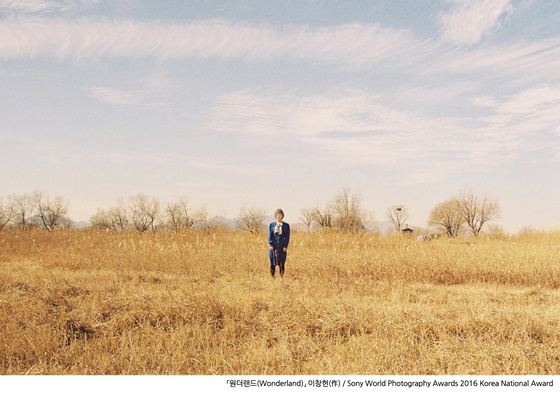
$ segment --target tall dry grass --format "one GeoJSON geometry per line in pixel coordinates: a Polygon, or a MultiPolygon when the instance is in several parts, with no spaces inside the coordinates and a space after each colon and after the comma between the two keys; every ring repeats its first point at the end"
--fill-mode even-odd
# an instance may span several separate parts
{"type": "Polygon", "coordinates": [[[410,374],[558,374],[560,370],[560,233],[535,234],[515,239],[443,239],[424,244],[400,237],[355,236],[338,234],[293,233],[285,278],[270,278],[265,236],[233,231],[138,234],[133,232],[111,233],[85,231],[2,231],[0,239],[0,374],[312,374],[410,374]]]}

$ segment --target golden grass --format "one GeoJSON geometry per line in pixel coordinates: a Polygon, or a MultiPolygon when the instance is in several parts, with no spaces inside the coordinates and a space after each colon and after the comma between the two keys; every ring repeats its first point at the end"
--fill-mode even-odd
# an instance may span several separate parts
{"type": "Polygon", "coordinates": [[[284,279],[269,277],[266,236],[233,231],[138,234],[133,232],[111,233],[90,231],[0,231],[0,374],[204,374],[239,375],[310,374],[378,375],[481,374],[558,374],[560,370],[560,233],[537,234],[516,239],[441,239],[427,244],[392,236],[293,233],[284,279]]]}

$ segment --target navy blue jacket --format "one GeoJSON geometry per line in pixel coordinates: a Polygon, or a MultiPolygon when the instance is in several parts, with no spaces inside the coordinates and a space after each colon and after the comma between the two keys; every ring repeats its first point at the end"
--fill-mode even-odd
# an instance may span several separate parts
{"type": "Polygon", "coordinates": [[[278,234],[274,233],[277,222],[273,222],[269,224],[268,241],[269,246],[271,246],[276,250],[282,251],[283,249],[288,247],[290,239],[290,228],[289,223],[283,222],[282,230],[282,234],[278,234]]]}

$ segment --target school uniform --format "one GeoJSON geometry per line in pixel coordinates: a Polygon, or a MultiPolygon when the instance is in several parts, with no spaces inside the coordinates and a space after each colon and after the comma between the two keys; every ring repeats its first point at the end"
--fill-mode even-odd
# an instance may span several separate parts
{"type": "Polygon", "coordinates": [[[280,224],[276,222],[272,222],[269,226],[268,237],[268,243],[274,250],[269,250],[270,268],[271,275],[274,277],[275,273],[275,267],[279,265],[280,275],[284,276],[284,270],[287,254],[284,250],[284,248],[288,248],[290,237],[290,228],[289,224],[284,222],[280,224]]]}

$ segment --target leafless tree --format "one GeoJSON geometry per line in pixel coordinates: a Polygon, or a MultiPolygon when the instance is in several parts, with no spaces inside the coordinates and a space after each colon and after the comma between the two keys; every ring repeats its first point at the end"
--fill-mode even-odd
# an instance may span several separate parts
{"type": "Polygon", "coordinates": [[[118,231],[122,231],[126,229],[130,222],[130,215],[126,206],[126,204],[123,199],[119,199],[115,207],[110,208],[109,212],[109,216],[113,224],[113,228],[118,231]]]}
{"type": "Polygon", "coordinates": [[[252,233],[258,233],[263,229],[264,225],[264,220],[266,216],[266,212],[264,209],[252,208],[247,208],[243,207],[240,211],[238,219],[238,227],[244,230],[246,230],[252,233]]]}
{"type": "Polygon", "coordinates": [[[1,230],[13,219],[14,215],[14,211],[13,206],[11,202],[4,204],[3,199],[0,199],[0,230],[1,230]]]}
{"type": "Polygon", "coordinates": [[[129,223],[129,212],[123,199],[119,199],[116,206],[106,209],[102,209],[98,208],[97,212],[89,220],[92,226],[101,229],[109,229],[117,231],[122,231],[128,227],[129,223]]]}
{"type": "Polygon", "coordinates": [[[499,218],[500,210],[498,202],[487,198],[486,196],[480,197],[471,192],[463,192],[457,197],[458,209],[468,227],[474,236],[478,236],[484,224],[491,220],[499,218]]]}
{"type": "Polygon", "coordinates": [[[184,229],[188,229],[192,227],[196,221],[196,213],[192,212],[190,207],[186,198],[181,198],[179,201],[170,203],[167,204],[165,210],[166,210],[167,220],[168,226],[176,231],[184,229]]]}
{"type": "Polygon", "coordinates": [[[30,223],[30,220],[34,213],[34,207],[31,195],[27,194],[21,195],[15,195],[9,197],[9,203],[13,209],[13,223],[23,229],[29,227],[30,223]]]}
{"type": "Polygon", "coordinates": [[[332,204],[334,215],[335,213],[334,223],[337,228],[344,231],[355,232],[353,233],[364,231],[365,227],[364,223],[367,215],[366,211],[362,209],[360,195],[356,193],[352,194],[349,188],[343,188],[336,196],[332,204]]]}
{"type": "Polygon", "coordinates": [[[327,204],[324,208],[318,206],[312,210],[312,214],[313,220],[317,225],[320,229],[329,229],[333,227],[334,223],[334,217],[333,208],[331,204],[327,204]]]}
{"type": "Polygon", "coordinates": [[[98,208],[95,214],[90,217],[89,221],[92,226],[96,228],[103,229],[116,229],[115,224],[111,216],[110,210],[106,210],[104,209],[98,208]]]}
{"type": "Polygon", "coordinates": [[[394,205],[386,209],[386,216],[388,220],[392,223],[396,231],[400,233],[403,225],[409,217],[408,209],[402,205],[394,205]]]}
{"type": "Polygon", "coordinates": [[[32,203],[36,212],[44,227],[49,231],[51,231],[63,225],[68,220],[64,217],[68,213],[69,203],[60,196],[57,196],[53,199],[39,191],[35,191],[32,196],[32,203]]]}
{"type": "Polygon", "coordinates": [[[302,209],[299,216],[298,217],[299,221],[304,225],[308,233],[309,232],[310,232],[313,225],[315,221],[314,218],[314,210],[312,209],[302,209]]]}
{"type": "Polygon", "coordinates": [[[139,194],[130,199],[129,205],[132,221],[136,229],[141,233],[150,230],[155,231],[162,225],[160,202],[155,198],[146,196],[145,194],[139,194]]]}
{"type": "Polygon", "coordinates": [[[434,228],[445,232],[448,237],[457,237],[464,226],[465,222],[459,210],[458,202],[456,198],[453,198],[438,204],[433,208],[429,216],[428,225],[434,228]]]}
{"type": "Polygon", "coordinates": [[[210,227],[208,210],[206,206],[201,206],[198,210],[196,214],[197,220],[201,228],[208,230],[210,227]]]}
{"type": "Polygon", "coordinates": [[[202,206],[196,211],[194,215],[195,219],[195,223],[193,226],[200,228],[204,230],[208,233],[217,229],[223,227],[223,223],[220,218],[216,217],[212,218],[209,218],[208,210],[206,206],[202,206]]]}

